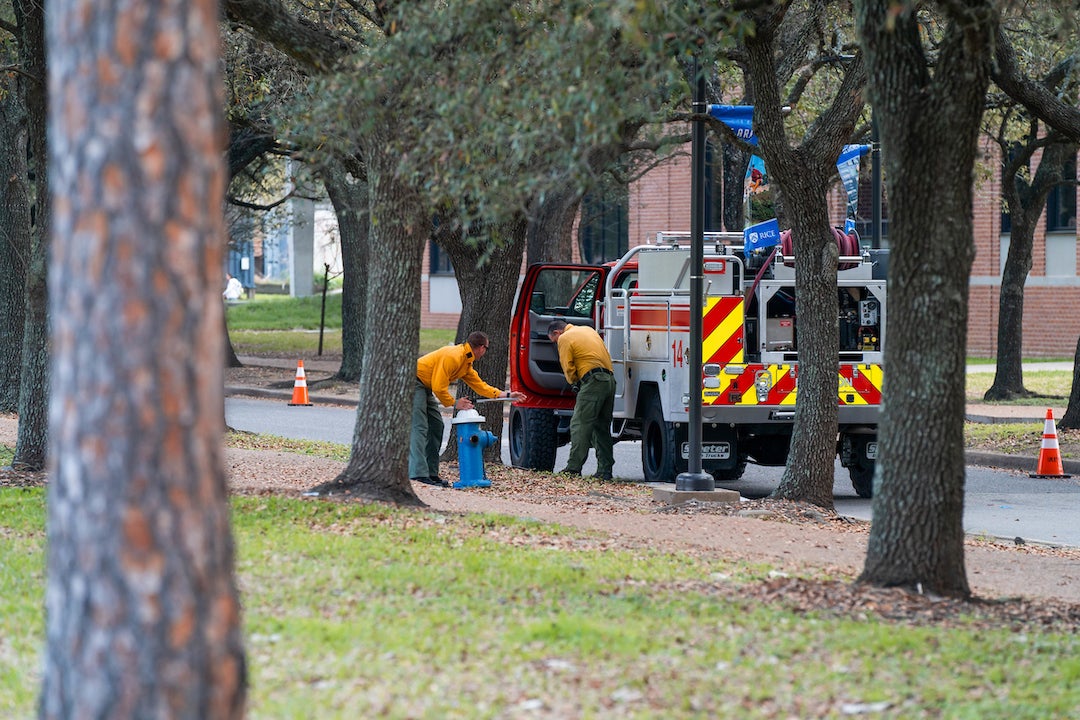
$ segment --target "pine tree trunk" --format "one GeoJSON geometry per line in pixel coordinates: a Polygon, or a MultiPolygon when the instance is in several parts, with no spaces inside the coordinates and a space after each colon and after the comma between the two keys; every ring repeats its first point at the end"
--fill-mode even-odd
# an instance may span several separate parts
{"type": "Polygon", "coordinates": [[[51,295],[54,392],[50,409],[55,456],[50,459],[46,641],[41,718],[242,718],[246,679],[223,456],[222,344],[220,272],[225,238],[222,207],[225,191],[224,146],[216,6],[207,3],[154,5],[107,5],[58,0],[50,5],[49,60],[54,70],[50,140],[55,198],[53,276],[58,281],[51,295]]]}
{"type": "Polygon", "coordinates": [[[874,515],[865,567],[858,581],[879,586],[897,586],[949,596],[970,596],[964,562],[964,388],[969,276],[974,257],[973,206],[974,167],[996,22],[988,5],[971,8],[961,19],[943,16],[933,77],[922,53],[918,20],[913,14],[893,15],[891,0],[867,0],[858,7],[857,21],[868,57],[870,99],[880,127],[890,207],[890,273],[883,418],[879,434],[878,482],[875,486],[874,515]]]}
{"type": "Polygon", "coordinates": [[[348,382],[358,382],[361,376],[361,364],[364,348],[364,308],[367,289],[367,268],[369,219],[367,211],[367,187],[358,179],[349,180],[345,167],[333,159],[322,171],[324,185],[336,212],[343,265],[342,314],[342,363],[334,378],[348,382]]]}
{"type": "Polygon", "coordinates": [[[373,133],[364,154],[368,177],[369,203],[371,215],[371,239],[365,326],[367,339],[361,362],[360,397],[350,459],[345,469],[334,479],[311,490],[324,495],[349,495],[369,500],[421,506],[408,479],[408,457],[412,399],[419,345],[420,283],[423,251],[431,230],[430,216],[415,189],[396,176],[398,156],[389,141],[373,133]]]}
{"type": "Polygon", "coordinates": [[[24,76],[14,74],[0,80],[0,145],[4,149],[0,154],[0,413],[15,413],[18,407],[25,314],[25,294],[27,263],[30,245],[30,199],[28,186],[26,113],[21,98],[21,85],[29,82],[24,76]]]}

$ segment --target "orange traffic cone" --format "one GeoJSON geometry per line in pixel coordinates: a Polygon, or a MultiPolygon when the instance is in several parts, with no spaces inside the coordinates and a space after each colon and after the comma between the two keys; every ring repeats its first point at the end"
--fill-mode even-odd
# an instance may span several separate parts
{"type": "Polygon", "coordinates": [[[1047,409],[1040,453],[1037,468],[1037,472],[1029,475],[1034,478],[1067,478],[1071,476],[1064,473],[1063,465],[1059,450],[1055,423],[1051,409],[1047,409]]]}
{"type": "Polygon", "coordinates": [[[312,404],[309,400],[303,361],[299,359],[291,402],[288,404],[291,406],[311,406],[312,404]]]}

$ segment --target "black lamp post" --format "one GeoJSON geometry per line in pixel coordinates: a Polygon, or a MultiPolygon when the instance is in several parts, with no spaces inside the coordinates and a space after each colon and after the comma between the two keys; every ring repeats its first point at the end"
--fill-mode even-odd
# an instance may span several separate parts
{"type": "Polygon", "coordinates": [[[702,335],[704,228],[705,135],[706,129],[703,117],[708,110],[705,100],[705,78],[696,56],[693,64],[694,78],[691,162],[692,166],[691,191],[690,322],[689,361],[689,448],[688,471],[676,477],[676,491],[715,491],[715,478],[702,470],[701,454],[702,450],[702,335]]]}

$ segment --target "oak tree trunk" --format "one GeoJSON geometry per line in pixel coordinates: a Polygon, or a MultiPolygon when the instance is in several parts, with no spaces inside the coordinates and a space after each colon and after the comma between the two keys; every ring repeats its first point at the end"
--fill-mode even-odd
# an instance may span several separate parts
{"type": "Polygon", "coordinates": [[[573,225],[581,199],[581,193],[575,189],[567,187],[548,194],[543,201],[537,201],[533,206],[527,230],[527,264],[568,261],[573,252],[573,225]]]}
{"type": "MultiPolygon", "coordinates": [[[[1044,149],[1033,179],[1019,171],[1028,164],[1010,161],[1004,166],[1014,174],[1011,179],[1003,177],[1003,194],[1008,204],[1011,218],[1010,242],[1000,286],[995,377],[991,386],[984,395],[985,401],[1005,400],[1036,395],[1024,387],[1022,365],[1023,359],[1024,287],[1033,263],[1033,245],[1035,231],[1050,192],[1062,179],[1066,160],[1076,155],[1076,145],[1053,143],[1044,149]]],[[[1034,132],[1026,138],[1025,157],[1030,159],[1035,147],[1041,146],[1041,140],[1034,132]]]]}
{"type": "Polygon", "coordinates": [[[1078,340],[1074,358],[1073,376],[1070,394],[1066,410],[1061,419],[1057,424],[1057,427],[1063,429],[1080,429],[1080,340],[1078,340]]]}
{"type": "Polygon", "coordinates": [[[25,284],[30,242],[31,205],[27,161],[27,126],[21,86],[30,80],[16,73],[0,79],[0,163],[0,413],[15,413],[18,408],[25,312],[25,284]]]}
{"type": "Polygon", "coordinates": [[[765,163],[773,181],[783,190],[787,219],[791,224],[796,279],[796,297],[799,358],[797,403],[789,452],[784,474],[772,497],[806,501],[825,508],[832,509],[838,418],[838,387],[839,335],[837,277],[838,246],[830,228],[827,200],[828,185],[836,173],[835,164],[844,143],[849,139],[863,104],[860,90],[864,79],[861,60],[856,59],[847,69],[832,105],[822,114],[797,148],[789,145],[780,110],[782,104],[777,83],[775,36],[779,16],[757,17],[754,37],[746,39],[749,81],[756,101],[755,122],[765,163]]]}
{"type": "Polygon", "coordinates": [[[1008,252],[999,292],[999,313],[997,331],[997,350],[995,376],[991,386],[984,395],[984,400],[1003,400],[1031,395],[1023,386],[1022,361],[1024,290],[1027,276],[1032,266],[1032,252],[1034,224],[1029,222],[1017,223],[1014,215],[1008,252]]]}
{"type": "Polygon", "coordinates": [[[16,0],[13,4],[20,34],[20,62],[30,77],[41,80],[24,83],[28,133],[29,169],[31,177],[30,240],[25,279],[25,299],[18,409],[19,421],[12,467],[32,470],[43,469],[46,462],[48,439],[47,409],[49,377],[47,286],[49,243],[49,223],[48,170],[46,142],[47,107],[45,18],[43,4],[32,0],[16,0]]]}
{"type": "Polygon", "coordinates": [[[60,0],[50,3],[49,47],[52,115],[49,129],[55,216],[51,304],[54,390],[49,413],[55,453],[50,461],[46,641],[40,717],[239,719],[243,714],[246,680],[223,454],[221,261],[224,244],[224,139],[218,57],[218,15],[214,3],[95,4],[60,0]]]}
{"type": "Polygon", "coordinates": [[[414,387],[419,341],[422,254],[431,230],[430,216],[415,188],[397,174],[398,155],[388,136],[372,132],[362,153],[367,173],[371,220],[365,326],[366,339],[361,362],[360,393],[350,459],[346,467],[336,478],[311,490],[321,495],[349,495],[363,499],[410,505],[422,505],[409,483],[408,458],[412,392],[414,387]]]}
{"type": "MultiPolygon", "coordinates": [[[[454,268],[462,304],[456,342],[464,342],[471,331],[483,331],[489,336],[490,348],[473,367],[485,382],[499,388],[508,388],[509,326],[526,240],[526,220],[519,218],[515,221],[499,226],[488,232],[481,231],[465,239],[459,232],[439,237],[440,246],[448,253],[454,268]],[[485,254],[487,258],[483,265],[478,264],[485,254]]],[[[491,403],[477,408],[486,421],[482,427],[497,436],[503,435],[504,403],[491,403]]],[[[484,450],[485,459],[490,462],[501,462],[501,444],[497,443],[484,450]]],[[[445,460],[457,459],[457,445],[452,435],[443,456],[445,460]]],[[[476,398],[475,394],[463,383],[459,383],[457,394],[476,398]]]]}
{"type": "Polygon", "coordinates": [[[964,563],[963,507],[965,474],[963,423],[969,276],[974,256],[972,215],[975,159],[996,23],[991,3],[978,4],[956,19],[944,5],[933,74],[924,54],[918,18],[907,12],[896,15],[891,0],[862,0],[856,16],[868,62],[870,94],[880,129],[890,205],[890,259],[888,337],[885,359],[884,399],[874,500],[874,515],[865,567],[858,581],[879,586],[897,586],[963,598],[970,594],[964,563]],[[949,182],[933,182],[945,169],[949,182]]]}
{"type": "Polygon", "coordinates": [[[333,158],[321,171],[325,187],[336,212],[343,267],[342,308],[342,362],[334,378],[348,382],[358,382],[361,376],[361,363],[365,344],[364,311],[368,280],[367,268],[369,249],[369,218],[367,210],[367,186],[356,176],[350,177],[345,165],[333,158]]]}

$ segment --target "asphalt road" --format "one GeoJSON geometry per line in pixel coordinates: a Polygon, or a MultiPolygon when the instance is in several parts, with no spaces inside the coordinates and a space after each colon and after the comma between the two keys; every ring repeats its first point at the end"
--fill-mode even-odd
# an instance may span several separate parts
{"type": "MultiPolygon", "coordinates": [[[[967,466],[964,525],[967,532],[1008,539],[1019,537],[1028,542],[1039,542],[1080,547],[1080,478],[1058,479],[1031,479],[1026,472],[967,466]]],[[[226,398],[226,421],[232,428],[293,438],[351,444],[355,420],[355,409],[324,406],[291,407],[285,401],[226,398]]],[[[718,486],[738,491],[745,498],[752,499],[767,496],[779,482],[783,469],[757,466],[750,464],[742,480],[718,486]]],[[[846,470],[837,465],[834,489],[836,509],[842,515],[871,520],[871,501],[855,496],[846,470]]],[[[640,443],[620,441],[615,448],[615,475],[621,479],[643,480],[640,458],[640,443]]],[[[569,446],[558,449],[556,470],[565,464],[569,446]]],[[[505,430],[502,439],[503,462],[509,464],[509,453],[505,430]]],[[[586,474],[595,471],[595,461],[590,457],[584,468],[586,474]]],[[[451,426],[447,421],[447,438],[451,426]]]]}

